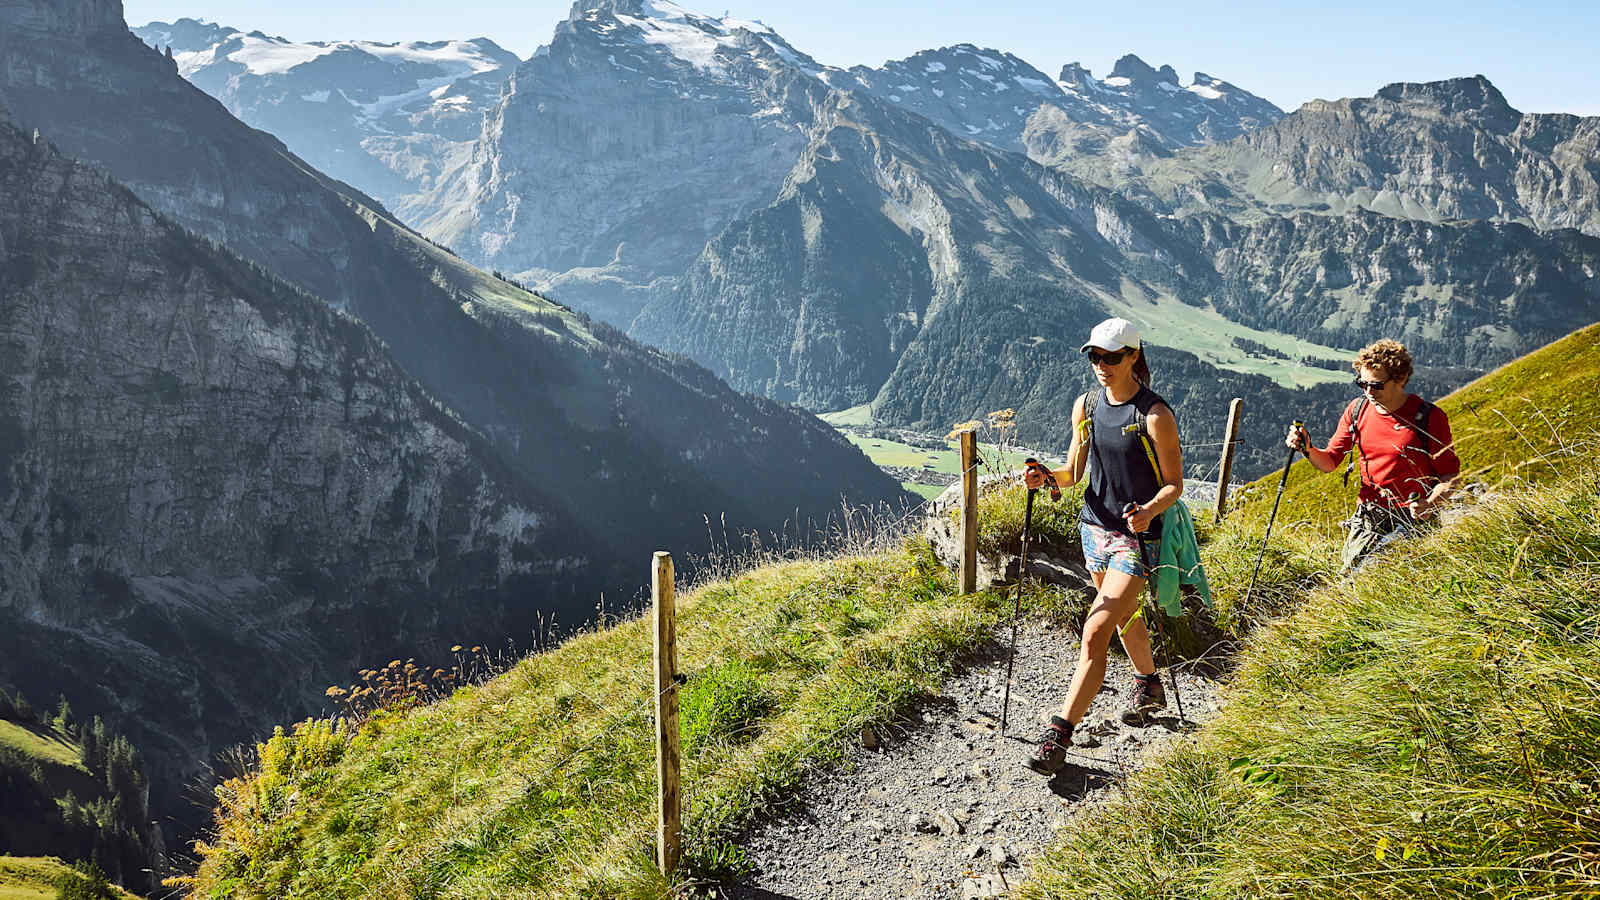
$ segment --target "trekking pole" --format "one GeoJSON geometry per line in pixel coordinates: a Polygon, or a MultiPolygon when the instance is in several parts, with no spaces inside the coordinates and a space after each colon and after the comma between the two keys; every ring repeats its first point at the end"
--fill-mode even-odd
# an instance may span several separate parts
{"type": "MultiPolygon", "coordinates": [[[[1019,560],[1018,582],[1008,658],[999,733],[1004,736],[1008,719],[1009,693],[1013,670],[1018,628],[1021,611],[1022,594],[1026,576],[1028,551],[1031,537],[1031,517],[1035,495],[1038,490],[1029,488],[1027,492],[1025,515],[1022,532],[1021,554],[1019,560]]],[[[1024,462],[1030,469],[1039,465],[1036,459],[1030,457],[1024,462]]]]}
{"type": "MultiPolygon", "coordinates": [[[[1149,618],[1153,624],[1154,638],[1157,645],[1164,646],[1163,655],[1168,659],[1165,666],[1173,691],[1178,710],[1179,723],[1185,722],[1185,717],[1177,676],[1171,665],[1171,646],[1167,644],[1161,619],[1165,614],[1160,605],[1153,578],[1147,580],[1147,589],[1151,596],[1154,609],[1149,618]]],[[[1144,556],[1145,543],[1143,533],[1135,534],[1139,544],[1141,561],[1144,556]]],[[[1137,504],[1129,502],[1124,509],[1124,518],[1137,509],[1137,504]]],[[[1141,599],[1141,612],[1143,607],[1141,599]]]]}
{"type": "MultiPolygon", "coordinates": [[[[1301,451],[1298,446],[1290,449],[1288,457],[1280,479],[1275,500],[1263,538],[1257,561],[1247,592],[1243,605],[1248,609],[1251,596],[1261,567],[1271,530],[1285,489],[1288,476],[1296,453],[1301,451]]],[[[1292,427],[1298,432],[1305,426],[1301,420],[1295,420],[1292,427]]]]}

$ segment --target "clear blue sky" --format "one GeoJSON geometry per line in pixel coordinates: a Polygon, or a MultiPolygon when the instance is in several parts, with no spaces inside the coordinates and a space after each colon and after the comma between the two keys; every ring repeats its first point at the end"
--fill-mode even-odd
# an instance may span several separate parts
{"type": "MultiPolygon", "coordinates": [[[[1600,115],[1600,3],[1589,0],[1537,0],[1514,9],[1480,0],[1406,2],[1364,0],[1334,5],[1251,2],[1240,4],[1090,2],[1075,3],[1005,0],[959,5],[876,0],[865,7],[843,0],[738,0],[738,7],[679,0],[688,10],[762,20],[819,61],[840,66],[875,65],[922,50],[966,41],[1013,52],[1054,77],[1065,62],[1079,61],[1103,78],[1117,57],[1132,51],[1154,66],[1171,63],[1186,83],[1196,70],[1229,80],[1290,110],[1311,99],[1370,95],[1385,83],[1485,74],[1520,111],[1600,115]]],[[[340,3],[282,0],[269,4],[239,0],[125,0],[129,25],[188,16],[303,41],[350,39],[386,41],[488,37],[524,58],[548,39],[572,5],[548,0],[458,0],[421,4],[351,0],[340,3]]]]}

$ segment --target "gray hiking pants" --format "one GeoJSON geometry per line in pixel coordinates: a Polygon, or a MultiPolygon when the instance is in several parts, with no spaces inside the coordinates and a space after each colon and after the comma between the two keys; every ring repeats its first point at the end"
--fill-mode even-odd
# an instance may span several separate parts
{"type": "Polygon", "coordinates": [[[1422,534],[1432,526],[1432,520],[1418,521],[1408,509],[1394,509],[1376,504],[1362,503],[1357,506],[1353,515],[1346,523],[1347,533],[1341,552],[1342,572],[1350,572],[1364,564],[1371,555],[1395,542],[1422,534]]]}

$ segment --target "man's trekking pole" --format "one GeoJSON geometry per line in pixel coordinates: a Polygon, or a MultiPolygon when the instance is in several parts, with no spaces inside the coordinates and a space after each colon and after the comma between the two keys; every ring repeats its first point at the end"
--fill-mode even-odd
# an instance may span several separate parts
{"type": "MultiPolygon", "coordinates": [[[[1154,609],[1150,616],[1155,642],[1165,648],[1162,652],[1167,660],[1166,666],[1160,666],[1167,669],[1178,710],[1180,725],[1185,719],[1177,675],[1171,665],[1171,646],[1166,643],[1165,635],[1161,620],[1165,614],[1161,608],[1156,593],[1154,578],[1149,578],[1147,582],[1147,589],[1151,597],[1154,609]]],[[[1141,561],[1144,557],[1145,543],[1142,532],[1135,535],[1138,542],[1141,561]]],[[[1129,502],[1123,510],[1125,518],[1137,509],[1137,504],[1129,502]]],[[[1143,599],[1139,610],[1143,610],[1143,599]]]]}
{"type": "MultiPolygon", "coordinates": [[[[1009,693],[1013,670],[1018,628],[1021,610],[1022,594],[1027,570],[1029,546],[1031,538],[1031,517],[1034,500],[1037,490],[1029,488],[1027,492],[1025,514],[1022,532],[1021,553],[1019,559],[1018,581],[1015,608],[1013,617],[999,733],[1004,737],[1008,719],[1009,693]]],[[[1024,463],[1030,469],[1040,466],[1037,459],[1030,457],[1024,463]]],[[[1060,493],[1053,488],[1053,494],[1060,493]]]]}
{"type": "MultiPolygon", "coordinates": [[[[1283,470],[1274,503],[1263,539],[1258,558],[1247,592],[1244,602],[1244,607],[1248,609],[1251,596],[1261,567],[1271,530],[1285,489],[1288,476],[1296,453],[1301,451],[1298,446],[1290,449],[1287,461],[1283,470]]],[[[1304,426],[1304,422],[1296,419],[1292,425],[1297,434],[1304,426]]]]}

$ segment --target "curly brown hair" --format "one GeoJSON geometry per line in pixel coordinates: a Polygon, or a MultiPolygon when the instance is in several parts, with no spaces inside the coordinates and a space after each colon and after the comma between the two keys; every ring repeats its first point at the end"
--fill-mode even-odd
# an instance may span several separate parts
{"type": "Polygon", "coordinates": [[[1391,379],[1403,382],[1413,374],[1413,360],[1407,348],[1399,342],[1391,339],[1382,339],[1371,344],[1360,351],[1351,365],[1358,374],[1363,367],[1383,371],[1391,379]]]}

